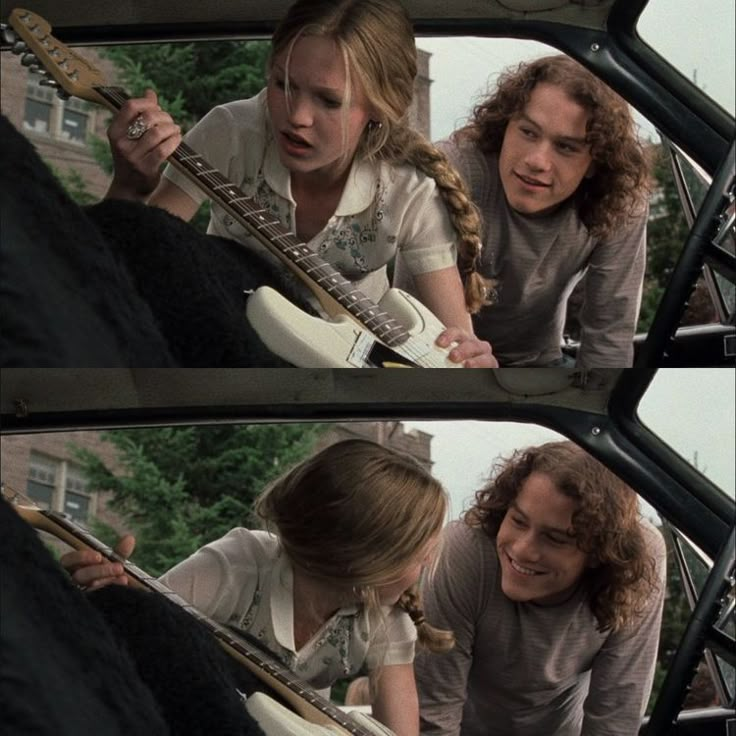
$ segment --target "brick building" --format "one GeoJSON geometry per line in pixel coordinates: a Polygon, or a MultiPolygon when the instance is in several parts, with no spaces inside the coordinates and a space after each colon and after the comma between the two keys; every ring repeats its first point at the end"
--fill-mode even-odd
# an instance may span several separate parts
{"type": "MultiPolygon", "coordinates": [[[[111,495],[107,492],[97,492],[89,486],[74,453],[73,445],[95,452],[111,469],[116,470],[116,456],[114,447],[101,439],[100,433],[91,431],[4,435],[0,439],[0,464],[2,468],[2,481],[7,489],[20,492],[30,497],[39,506],[68,514],[76,521],[85,523],[93,516],[115,528],[122,529],[120,518],[106,507],[111,495]]],[[[431,435],[417,430],[406,431],[401,422],[334,423],[318,442],[317,449],[345,439],[354,438],[368,439],[412,456],[428,469],[432,469],[431,450],[431,435]]]]}
{"type": "MultiPolygon", "coordinates": [[[[88,141],[92,134],[106,141],[106,129],[110,114],[107,109],[73,98],[62,102],[53,89],[38,85],[39,76],[31,73],[20,62],[18,57],[7,51],[0,54],[0,110],[18,130],[22,131],[34,145],[43,159],[58,172],[65,174],[75,171],[82,177],[90,194],[97,198],[103,196],[109,183],[109,177],[99,166],[93,156],[88,141]]],[[[418,54],[418,72],[415,87],[415,98],[409,117],[413,127],[430,137],[430,92],[429,61],[431,54],[420,50],[418,54]]],[[[115,83],[115,67],[90,47],[80,51],[100,73],[108,84],[115,83]]]]}

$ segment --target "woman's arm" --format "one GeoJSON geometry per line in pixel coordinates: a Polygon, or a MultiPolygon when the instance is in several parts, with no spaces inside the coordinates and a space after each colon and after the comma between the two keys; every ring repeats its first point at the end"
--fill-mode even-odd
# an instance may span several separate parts
{"type": "Polygon", "coordinates": [[[372,715],[379,721],[394,731],[397,736],[418,736],[419,730],[418,699],[413,667],[412,663],[403,664],[387,665],[381,668],[372,683],[374,694],[372,706],[372,715]]]}
{"type": "Polygon", "coordinates": [[[418,299],[448,328],[436,342],[442,347],[448,347],[453,341],[458,343],[450,353],[450,361],[461,363],[466,367],[494,368],[499,366],[493,355],[490,344],[475,337],[471,318],[466,308],[462,284],[457,268],[453,266],[446,268],[415,275],[414,283],[418,299]]]}

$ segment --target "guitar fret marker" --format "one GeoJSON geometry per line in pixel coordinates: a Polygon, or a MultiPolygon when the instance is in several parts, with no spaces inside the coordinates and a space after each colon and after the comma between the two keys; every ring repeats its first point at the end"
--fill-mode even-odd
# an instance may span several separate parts
{"type": "MultiPolygon", "coordinates": [[[[362,325],[365,334],[374,340],[385,340],[385,335],[389,335],[394,345],[402,344],[411,337],[404,327],[393,320],[373,301],[354,287],[335,267],[323,260],[321,255],[313,252],[253,197],[248,197],[237,187],[185,143],[181,143],[169,158],[217,204],[221,206],[266,247],[283,261],[294,265],[307,275],[307,283],[329,295],[362,325]]],[[[97,93],[98,97],[83,96],[91,101],[101,101],[113,110],[118,110],[131,97],[121,88],[104,86],[98,72],[85,64],[81,70],[75,60],[83,60],[48,33],[48,24],[29,11],[12,11],[10,21],[16,25],[15,29],[31,50],[44,48],[44,58],[50,67],[52,61],[64,75],[63,79],[79,84],[90,71],[99,76],[86,86],[88,90],[97,93]]],[[[404,356],[410,356],[412,349],[410,345],[404,348],[404,356]]],[[[61,82],[54,86],[67,87],[61,82]]]]}

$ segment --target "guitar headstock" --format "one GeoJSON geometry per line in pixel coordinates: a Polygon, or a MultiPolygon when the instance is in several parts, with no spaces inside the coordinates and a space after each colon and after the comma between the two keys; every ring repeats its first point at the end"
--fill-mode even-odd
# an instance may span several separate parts
{"type": "Polygon", "coordinates": [[[24,506],[34,508],[39,508],[38,504],[23,493],[8,486],[3,481],[0,487],[0,496],[12,506],[24,506]]]}
{"type": "Polygon", "coordinates": [[[33,71],[44,75],[39,84],[57,88],[61,97],[73,96],[99,104],[106,104],[104,98],[95,91],[95,87],[105,86],[103,74],[82,57],[51,35],[51,27],[45,19],[30,11],[20,8],[16,8],[11,11],[8,20],[11,29],[4,29],[6,40],[12,44],[12,52],[21,56],[21,63],[33,71]]]}

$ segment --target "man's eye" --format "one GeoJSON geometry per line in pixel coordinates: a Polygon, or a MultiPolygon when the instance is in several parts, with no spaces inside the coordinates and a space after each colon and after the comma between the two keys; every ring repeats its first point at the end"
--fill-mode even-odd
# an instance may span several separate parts
{"type": "Polygon", "coordinates": [[[563,143],[559,143],[558,148],[561,152],[566,153],[575,153],[579,151],[578,147],[572,144],[563,143]]]}

